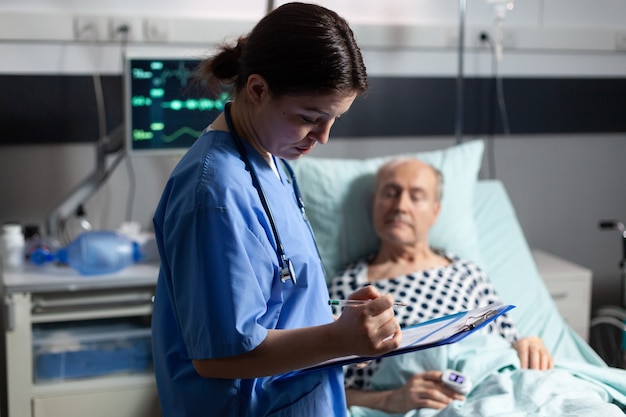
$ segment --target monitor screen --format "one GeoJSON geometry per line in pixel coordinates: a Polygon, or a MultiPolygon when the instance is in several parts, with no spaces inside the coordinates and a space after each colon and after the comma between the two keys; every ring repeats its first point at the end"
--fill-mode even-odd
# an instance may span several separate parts
{"type": "Polygon", "coordinates": [[[127,152],[133,155],[148,154],[182,154],[189,148],[201,133],[221,112],[228,97],[226,93],[218,97],[210,97],[198,94],[199,89],[190,88],[190,83],[200,59],[165,57],[128,57],[125,63],[125,115],[127,152]]]}

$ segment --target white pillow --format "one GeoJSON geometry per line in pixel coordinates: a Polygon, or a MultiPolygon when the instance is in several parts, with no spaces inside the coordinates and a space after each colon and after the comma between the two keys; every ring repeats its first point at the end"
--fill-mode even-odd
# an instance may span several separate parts
{"type": "Polygon", "coordinates": [[[414,156],[436,167],[442,172],[444,179],[442,206],[438,220],[432,229],[429,238],[432,246],[439,247],[481,264],[481,260],[473,214],[473,202],[475,185],[482,161],[484,145],[482,140],[475,140],[441,150],[365,159],[304,158],[291,162],[297,178],[308,216],[315,234],[326,271],[328,282],[349,263],[376,250],[378,241],[373,229],[371,217],[371,198],[375,174],[382,164],[392,158],[407,156],[414,156]]]}

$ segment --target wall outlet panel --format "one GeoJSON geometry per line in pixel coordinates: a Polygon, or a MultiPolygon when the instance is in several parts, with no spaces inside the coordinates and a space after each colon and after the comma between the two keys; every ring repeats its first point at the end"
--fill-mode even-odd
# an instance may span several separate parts
{"type": "Polygon", "coordinates": [[[137,42],[142,40],[141,19],[129,17],[112,17],[108,19],[108,40],[116,42],[119,42],[124,40],[128,42],[137,42]]]}
{"type": "Polygon", "coordinates": [[[154,18],[146,18],[143,22],[144,36],[144,40],[150,42],[167,42],[169,35],[169,27],[170,25],[168,19],[154,18]]]}
{"type": "Polygon", "coordinates": [[[96,16],[75,16],[73,22],[73,31],[75,40],[86,41],[102,41],[106,39],[107,33],[107,22],[106,17],[96,16]]]}

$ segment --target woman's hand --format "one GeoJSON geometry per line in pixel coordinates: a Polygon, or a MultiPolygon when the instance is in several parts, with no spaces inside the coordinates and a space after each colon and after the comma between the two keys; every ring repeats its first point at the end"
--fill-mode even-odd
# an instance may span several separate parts
{"type": "Polygon", "coordinates": [[[380,410],[392,414],[403,414],[412,410],[423,408],[441,409],[445,407],[454,400],[464,400],[465,397],[443,384],[441,380],[442,375],[442,371],[426,371],[426,372],[414,375],[401,387],[394,390],[382,391],[369,391],[350,389],[346,391],[347,395],[348,405],[359,405],[380,410]]]}
{"type": "Polygon", "coordinates": [[[343,354],[354,354],[362,356],[377,356],[397,348],[400,344],[402,336],[400,326],[395,318],[395,313],[393,309],[393,298],[389,295],[381,295],[377,289],[371,286],[366,286],[351,294],[350,299],[361,300],[370,300],[365,305],[344,307],[341,314],[334,323],[336,331],[336,337],[334,341],[341,346],[337,346],[343,354]]]}
{"type": "Polygon", "coordinates": [[[528,337],[518,340],[513,346],[518,353],[522,369],[530,369],[543,370],[552,369],[554,365],[553,359],[540,338],[532,336],[534,337],[528,337]]]}
{"type": "Polygon", "coordinates": [[[342,315],[331,323],[315,326],[290,329],[269,329],[266,338],[254,349],[240,355],[207,359],[193,359],[192,363],[197,373],[201,376],[209,378],[254,378],[288,372],[321,363],[327,360],[350,355],[377,356],[397,348],[400,344],[402,336],[393,308],[393,299],[390,295],[382,296],[374,287],[367,287],[353,293],[353,299],[370,300],[366,303],[356,307],[345,307],[342,315]]]}

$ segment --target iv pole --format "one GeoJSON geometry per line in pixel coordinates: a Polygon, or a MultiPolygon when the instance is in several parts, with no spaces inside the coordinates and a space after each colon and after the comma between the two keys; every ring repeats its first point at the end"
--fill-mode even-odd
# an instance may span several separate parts
{"type": "Polygon", "coordinates": [[[456,120],[455,127],[456,143],[461,144],[463,140],[463,129],[464,107],[463,98],[464,100],[463,77],[464,43],[466,11],[466,0],[459,0],[459,14],[460,20],[459,25],[458,48],[458,70],[456,84],[456,120]]]}

